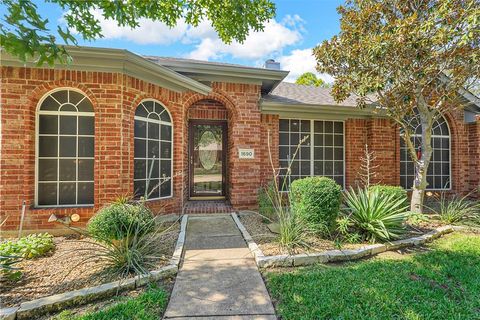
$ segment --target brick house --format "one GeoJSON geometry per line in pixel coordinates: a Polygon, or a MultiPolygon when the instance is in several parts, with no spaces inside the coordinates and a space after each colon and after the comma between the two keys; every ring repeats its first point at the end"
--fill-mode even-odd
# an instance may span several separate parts
{"type": "MultiPolygon", "coordinates": [[[[22,202],[26,203],[24,229],[60,232],[59,226],[47,221],[51,214],[63,215],[80,214],[80,220],[76,225],[83,226],[99,208],[120,195],[147,196],[149,204],[156,213],[201,212],[257,208],[257,190],[271,178],[269,144],[275,167],[283,166],[302,137],[309,135],[308,140],[301,147],[292,167],[292,179],[314,175],[324,175],[332,178],[345,187],[355,184],[365,144],[376,153],[378,181],[385,184],[412,186],[413,164],[409,159],[397,128],[387,119],[367,109],[357,109],[353,97],[338,105],[330,95],[328,89],[300,86],[281,81],[289,74],[269,60],[266,68],[255,68],[229,64],[136,55],[124,50],[80,47],[71,47],[73,63],[48,68],[22,63],[4,53],[1,58],[0,161],[0,215],[8,218],[2,230],[11,233],[19,227],[22,202]]],[[[471,103],[465,110],[445,115],[435,123],[433,142],[435,151],[428,175],[429,188],[465,194],[480,185],[480,106],[476,97],[465,92],[465,99],[471,103]]]]}

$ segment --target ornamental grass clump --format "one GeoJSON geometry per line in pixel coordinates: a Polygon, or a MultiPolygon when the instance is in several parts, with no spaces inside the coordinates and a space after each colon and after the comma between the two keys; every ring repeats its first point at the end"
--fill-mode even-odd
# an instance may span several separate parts
{"type": "Polygon", "coordinates": [[[449,198],[443,193],[440,198],[439,207],[438,213],[442,222],[449,224],[459,223],[474,224],[480,224],[480,203],[469,200],[470,193],[462,197],[455,195],[449,198]]]}
{"type": "Polygon", "coordinates": [[[358,232],[366,240],[371,242],[382,241],[388,241],[399,238],[405,232],[405,223],[409,216],[408,206],[403,199],[396,199],[394,194],[390,194],[380,193],[378,189],[371,190],[359,188],[356,191],[351,188],[345,192],[344,197],[346,206],[344,214],[347,217],[354,232],[358,232]]]}
{"type": "Polygon", "coordinates": [[[80,250],[85,255],[81,263],[87,263],[92,260],[100,260],[113,275],[123,278],[131,274],[142,275],[162,261],[168,259],[163,252],[161,244],[163,236],[172,227],[164,228],[156,226],[153,214],[143,201],[127,202],[124,198],[104,208],[92,218],[88,224],[86,236],[91,239],[84,241],[92,245],[80,250]]]}
{"type": "Polygon", "coordinates": [[[304,246],[308,245],[306,240],[312,235],[312,229],[310,224],[302,217],[294,212],[289,205],[291,203],[290,192],[285,192],[289,186],[292,164],[298,152],[300,145],[304,143],[310,137],[306,136],[301,140],[286,167],[282,168],[276,168],[274,164],[270,144],[270,132],[268,132],[268,137],[267,142],[271,167],[273,174],[273,178],[271,183],[265,190],[264,194],[266,203],[273,214],[273,218],[262,216],[267,220],[278,223],[278,235],[277,240],[280,247],[289,252],[293,251],[295,247],[304,246]]]}

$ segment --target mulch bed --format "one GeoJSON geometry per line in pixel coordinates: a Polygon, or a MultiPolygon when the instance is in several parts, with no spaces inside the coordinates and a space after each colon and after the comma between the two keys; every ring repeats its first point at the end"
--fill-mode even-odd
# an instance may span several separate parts
{"type": "MultiPolygon", "coordinates": [[[[51,295],[79,289],[113,281],[120,280],[105,269],[105,264],[100,258],[87,261],[83,263],[85,259],[85,251],[78,251],[87,248],[96,248],[95,244],[88,244],[92,240],[81,239],[80,236],[54,237],[55,250],[48,256],[30,260],[23,260],[18,266],[22,268],[23,276],[21,280],[16,282],[0,281],[0,308],[17,305],[23,302],[51,295]]],[[[180,224],[177,222],[166,232],[159,237],[159,244],[161,252],[166,259],[159,259],[156,269],[168,264],[168,259],[172,256],[180,229],[180,224]]],[[[167,228],[166,223],[160,228],[167,228]]]]}
{"type": "MultiPolygon", "coordinates": [[[[278,235],[270,231],[270,230],[264,220],[259,214],[247,212],[244,212],[239,215],[240,220],[264,254],[266,256],[271,256],[285,254],[293,254],[312,253],[338,249],[333,240],[323,239],[317,236],[309,236],[306,240],[307,246],[294,248],[293,251],[289,252],[280,247],[276,239],[278,235]]],[[[414,237],[428,232],[441,225],[435,221],[429,221],[427,222],[423,222],[416,226],[408,226],[407,231],[402,237],[402,239],[414,237]]],[[[341,249],[356,249],[371,243],[343,243],[341,249]]]]}

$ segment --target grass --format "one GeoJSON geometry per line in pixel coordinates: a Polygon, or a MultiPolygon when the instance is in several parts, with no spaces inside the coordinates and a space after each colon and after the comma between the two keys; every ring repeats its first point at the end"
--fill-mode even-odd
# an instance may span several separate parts
{"type": "Polygon", "coordinates": [[[57,315],[53,320],[109,320],[113,319],[118,320],[157,320],[161,318],[166,308],[168,300],[168,293],[162,288],[156,287],[152,287],[135,298],[129,298],[114,304],[102,310],[81,315],[76,315],[70,311],[64,311],[57,315]]]}
{"type": "Polygon", "coordinates": [[[266,274],[268,288],[276,303],[277,313],[284,319],[407,319],[411,320],[430,319],[480,319],[480,236],[468,234],[455,233],[431,243],[427,252],[413,254],[401,260],[383,259],[374,259],[345,265],[338,267],[315,266],[287,272],[270,272],[266,274]]]}

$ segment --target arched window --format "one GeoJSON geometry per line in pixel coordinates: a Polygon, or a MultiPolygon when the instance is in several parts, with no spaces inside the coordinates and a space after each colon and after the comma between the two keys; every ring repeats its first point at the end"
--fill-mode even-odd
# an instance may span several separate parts
{"type": "Polygon", "coordinates": [[[166,109],[158,102],[152,100],[148,100],[140,103],[136,110],[134,120],[134,192],[136,198],[143,197],[147,199],[158,199],[172,196],[172,123],[170,115],[166,109]]]}
{"type": "MultiPolygon", "coordinates": [[[[432,131],[432,142],[433,154],[427,172],[427,180],[428,184],[427,189],[436,190],[451,189],[451,156],[450,152],[451,144],[449,127],[444,117],[440,116],[433,124],[432,131]]],[[[415,167],[403,138],[400,138],[400,176],[401,186],[406,189],[412,189],[415,173],[415,167]]],[[[412,140],[417,151],[421,145],[421,126],[417,110],[416,113],[410,120],[410,125],[414,133],[412,140]]]]}
{"type": "Polygon", "coordinates": [[[36,206],[57,206],[90,205],[94,204],[94,113],[92,103],[83,93],[70,89],[61,89],[47,95],[41,102],[37,114],[36,187],[36,206]]]}

